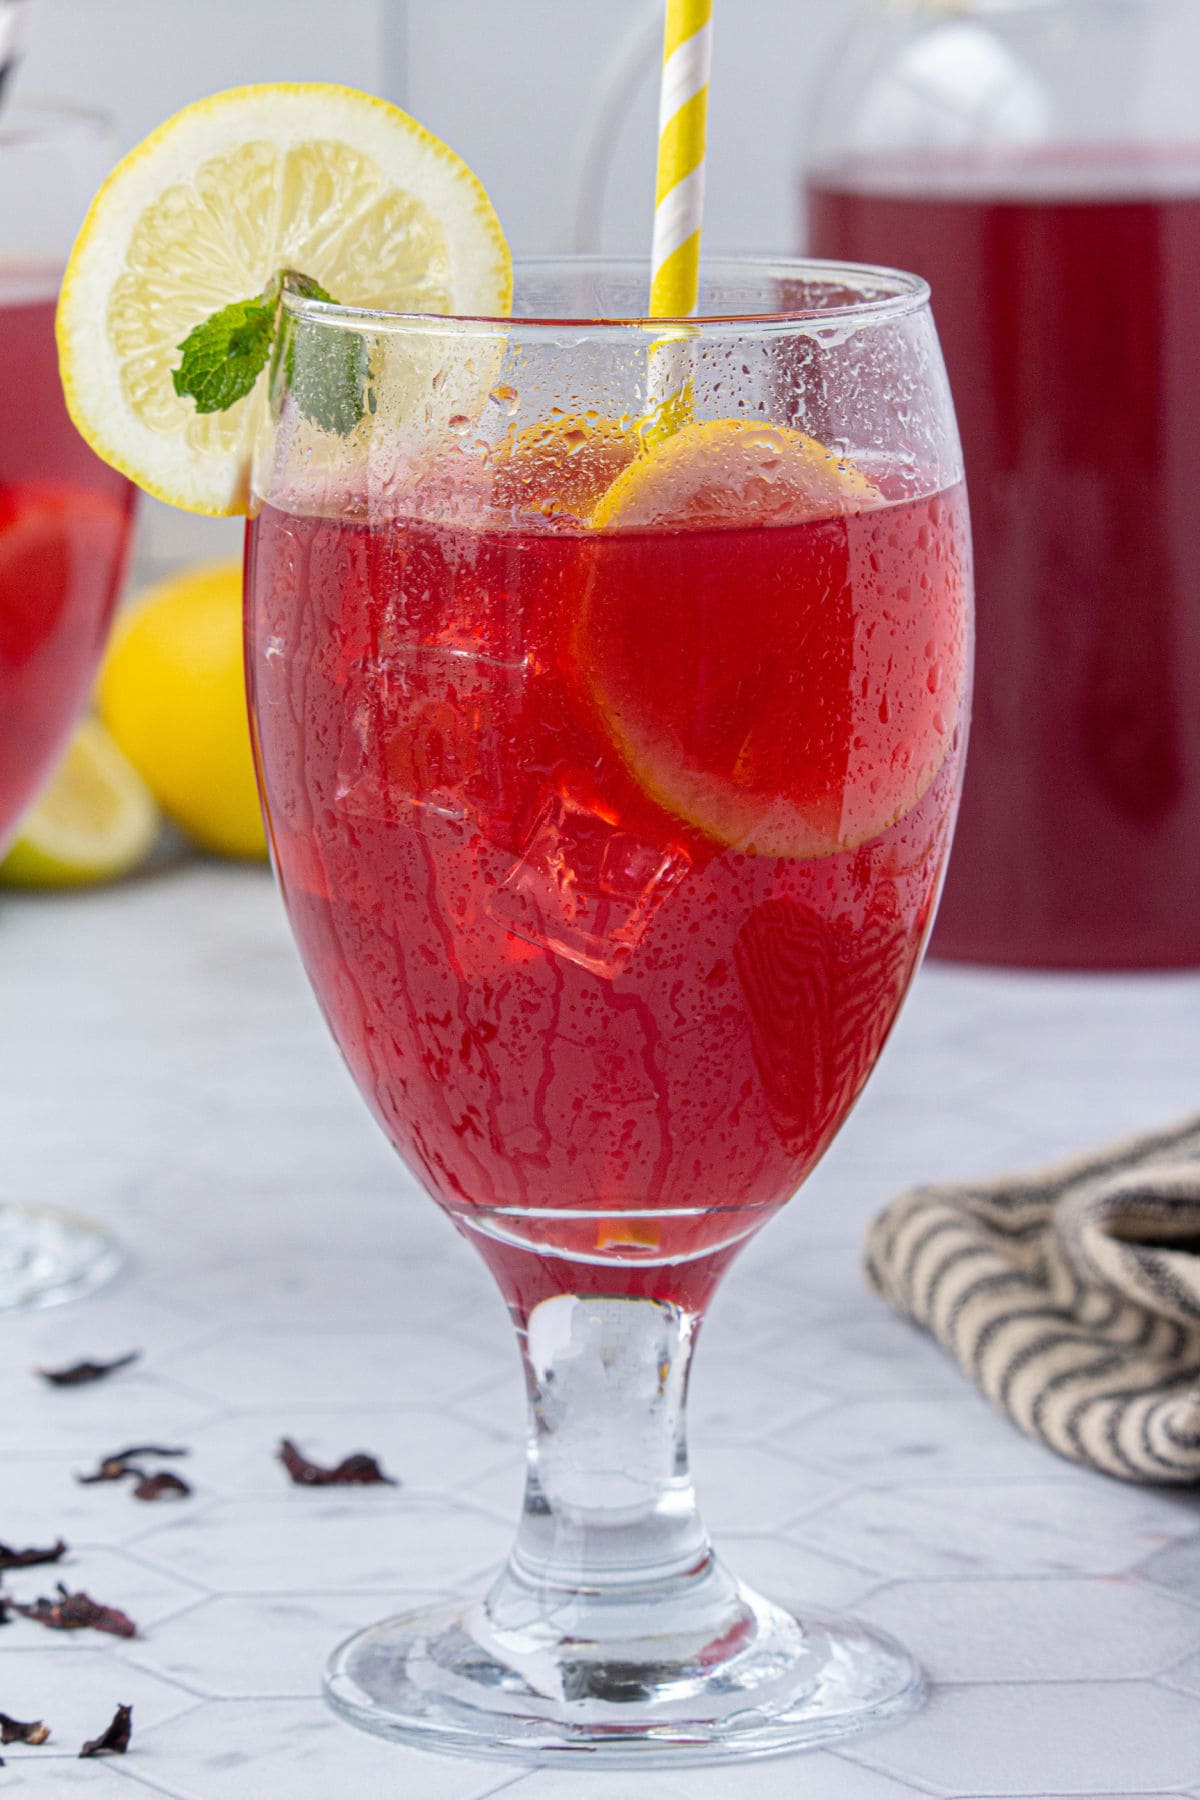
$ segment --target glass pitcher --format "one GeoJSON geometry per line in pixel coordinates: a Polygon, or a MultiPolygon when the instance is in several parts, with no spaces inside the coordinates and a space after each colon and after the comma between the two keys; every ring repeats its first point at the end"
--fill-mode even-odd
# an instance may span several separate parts
{"type": "Polygon", "coordinates": [[[1128,968],[1200,964],[1200,82],[1200,4],[1195,0],[874,0],[850,26],[820,84],[803,183],[811,253],[914,269],[929,280],[962,428],[979,585],[976,708],[960,825],[933,947],[943,957],[1027,966],[1128,968]]]}

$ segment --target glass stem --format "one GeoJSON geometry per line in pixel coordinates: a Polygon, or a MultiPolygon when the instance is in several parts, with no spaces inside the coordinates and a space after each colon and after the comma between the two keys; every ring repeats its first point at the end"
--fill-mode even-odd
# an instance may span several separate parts
{"type": "Polygon", "coordinates": [[[687,1460],[685,1412],[689,1367],[699,1319],[673,1303],[639,1298],[564,1294],[541,1302],[519,1326],[529,1398],[530,1429],[524,1506],[512,1554],[483,1608],[491,1630],[504,1634],[534,1631],[546,1641],[571,1641],[584,1689],[596,1693],[597,1663],[606,1662],[604,1685],[611,1698],[620,1663],[638,1660],[638,1645],[652,1628],[659,1655],[711,1645],[750,1622],[743,1595],[717,1560],[698,1513],[687,1460]]]}
{"type": "Polygon", "coordinates": [[[910,1659],[888,1640],[849,1622],[781,1608],[737,1583],[714,1553],[696,1508],[685,1452],[684,1405],[698,1315],[666,1299],[558,1294],[518,1316],[530,1401],[530,1437],[525,1502],[511,1556],[485,1600],[447,1605],[383,1622],[347,1641],[329,1666],[328,1691],[343,1714],[385,1734],[483,1754],[510,1754],[526,1763],[559,1754],[645,1765],[689,1749],[708,1757],[819,1742],[911,1710],[921,1695],[920,1677],[910,1659]]]}

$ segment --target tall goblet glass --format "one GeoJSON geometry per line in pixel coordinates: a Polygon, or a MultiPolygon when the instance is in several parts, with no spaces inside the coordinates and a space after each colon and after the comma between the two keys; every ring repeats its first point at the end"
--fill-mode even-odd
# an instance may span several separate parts
{"type": "Polygon", "coordinates": [[[969,654],[969,551],[955,424],[924,285],[905,275],[828,264],[710,263],[695,321],[636,321],[644,269],[590,261],[519,269],[519,317],[483,321],[361,312],[289,297],[248,547],[248,656],[262,788],[278,875],[311,982],[357,1082],[401,1155],[485,1258],[511,1308],[525,1365],[530,1421],[526,1500],[510,1560],[486,1598],[376,1624],[336,1652],[326,1686],[336,1709],[374,1732],[475,1755],[637,1762],[766,1754],[859,1730],[917,1704],[921,1678],[899,1646],[853,1622],[785,1611],[742,1586],[715,1556],[694,1505],[683,1431],[689,1357],[708,1298],[740,1246],[791,1196],[837,1130],[872,1068],[917,965],[937,898],[961,776],[969,654]]]}
{"type": "MultiPolygon", "coordinates": [[[[133,489],[123,476],[100,461],[78,435],[67,414],[58,374],[53,322],[62,267],[89,197],[113,160],[114,142],[107,118],[84,108],[12,105],[0,115],[0,854],[16,831],[21,814],[50,772],[88,692],[123,573],[133,510],[133,489]]],[[[120,1248],[106,1231],[68,1213],[0,1202],[0,1310],[50,1304],[85,1294],[111,1277],[123,1261],[120,1248]]]]}

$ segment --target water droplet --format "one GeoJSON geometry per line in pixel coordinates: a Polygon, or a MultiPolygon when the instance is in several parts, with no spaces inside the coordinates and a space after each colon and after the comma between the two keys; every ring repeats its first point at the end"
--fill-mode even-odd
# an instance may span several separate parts
{"type": "Polygon", "coordinates": [[[747,434],[744,441],[750,448],[763,451],[764,455],[759,464],[760,467],[773,466],[783,454],[785,447],[783,439],[778,431],[768,426],[747,434]]]}
{"type": "Polygon", "coordinates": [[[517,412],[520,404],[520,397],[517,389],[508,384],[499,384],[490,390],[489,399],[506,417],[513,418],[517,412]]]}
{"type": "Polygon", "coordinates": [[[471,429],[472,421],[467,414],[457,413],[449,417],[447,422],[449,430],[460,436],[471,429]]]}

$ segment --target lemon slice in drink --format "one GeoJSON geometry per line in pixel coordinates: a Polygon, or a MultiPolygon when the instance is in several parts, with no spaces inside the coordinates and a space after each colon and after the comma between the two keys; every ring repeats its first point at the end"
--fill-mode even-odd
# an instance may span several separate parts
{"type": "Polygon", "coordinates": [[[188,332],[223,307],[258,295],[282,268],[300,271],[346,305],[425,312],[503,315],[511,308],[511,259],[496,215],[481,184],[458,157],[398,107],[348,88],[315,83],[239,87],[195,103],[167,120],[118,164],[93,201],[65,271],[58,316],[59,361],[68,405],[77,427],[98,453],[152,494],[186,510],[221,515],[245,510],[250,455],[266,402],[264,382],[224,411],[199,414],[191,397],[177,395],[171,378],[188,332]]]}
{"type": "Polygon", "coordinates": [[[880,493],[857,468],[811,436],[791,428],[734,419],[694,422],[657,441],[648,452],[629,464],[601,498],[591,514],[592,528],[655,529],[680,523],[689,527],[742,525],[755,528],[860,510],[881,503],[880,493]]]}
{"type": "Polygon", "coordinates": [[[928,544],[928,525],[913,507],[890,506],[862,471],[803,432],[741,420],[691,422],[628,464],[595,506],[590,523],[609,540],[596,543],[572,652],[612,741],[638,785],[657,805],[721,845],[760,855],[811,859],[850,849],[876,836],[914,807],[944,762],[953,735],[966,667],[961,617],[928,544]]]}
{"type": "Polygon", "coordinates": [[[52,779],[23,820],[19,834],[0,867],[0,882],[21,887],[71,887],[112,879],[137,867],[149,853],[158,831],[159,814],[148,789],[99,723],[90,719],[78,726],[52,779]]]}

